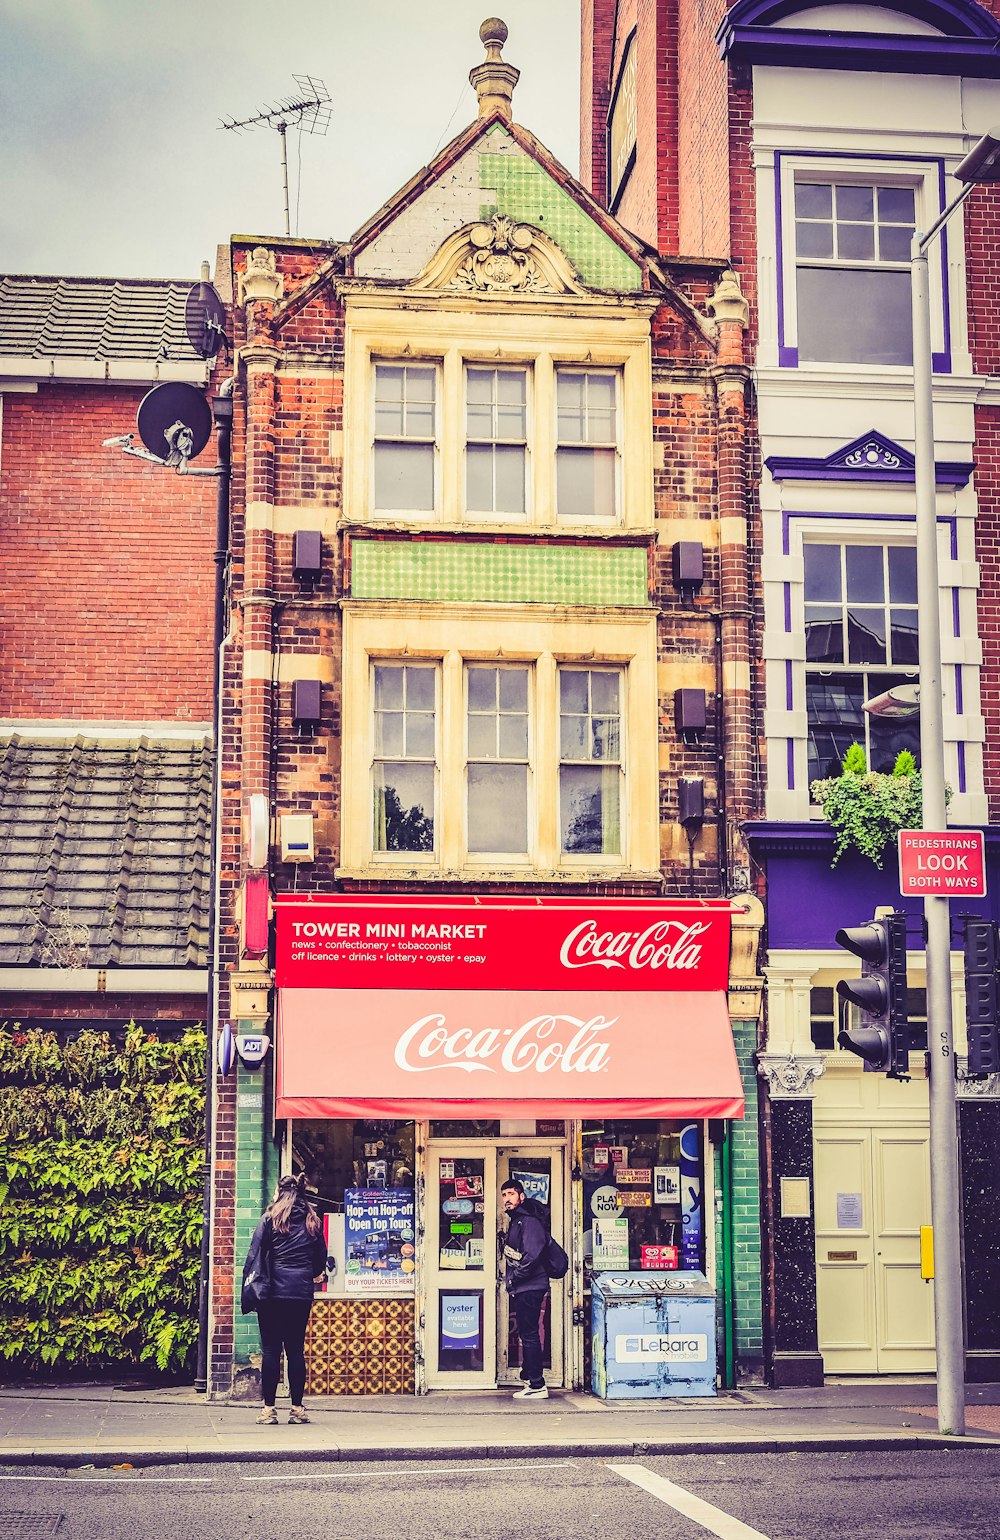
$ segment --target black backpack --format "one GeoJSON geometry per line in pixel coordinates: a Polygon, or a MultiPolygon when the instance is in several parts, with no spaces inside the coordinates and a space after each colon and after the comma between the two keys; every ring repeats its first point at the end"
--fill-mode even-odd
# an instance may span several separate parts
{"type": "Polygon", "coordinates": [[[551,1279],[563,1279],[568,1272],[569,1260],[567,1253],[553,1237],[549,1234],[542,1260],[547,1276],[551,1279]]]}

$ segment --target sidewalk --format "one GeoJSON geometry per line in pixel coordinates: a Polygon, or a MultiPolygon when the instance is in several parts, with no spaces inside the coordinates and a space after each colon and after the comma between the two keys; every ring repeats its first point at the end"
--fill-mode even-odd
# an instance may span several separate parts
{"type": "Polygon", "coordinates": [[[326,1461],[578,1455],[625,1457],[677,1453],[906,1447],[921,1444],[1000,1447],[1000,1384],[967,1387],[967,1436],[963,1439],[941,1438],[937,1432],[934,1382],[921,1380],[834,1382],[820,1389],[782,1390],[745,1388],[704,1400],[603,1402],[581,1392],[559,1391],[542,1403],[512,1403],[508,1393],[433,1393],[418,1400],[408,1397],[306,1398],[312,1421],[303,1428],[285,1424],[287,1402],[279,1401],[279,1427],[257,1427],[255,1405],[211,1401],[189,1389],[133,1389],[94,1384],[0,1388],[0,1465],[138,1465],[282,1459],[326,1461]]]}

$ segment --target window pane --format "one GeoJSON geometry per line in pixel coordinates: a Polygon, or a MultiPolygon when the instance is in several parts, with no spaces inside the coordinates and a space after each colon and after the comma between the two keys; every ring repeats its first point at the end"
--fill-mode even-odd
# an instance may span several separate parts
{"type": "Polygon", "coordinates": [[[527,853],[527,768],[521,765],[469,764],[468,769],[468,848],[471,853],[527,853]]]}
{"type": "Polygon", "coordinates": [[[892,601],[903,604],[916,603],[918,598],[917,587],[917,564],[915,547],[890,546],[888,550],[889,592],[892,601]]]}
{"type": "Polygon", "coordinates": [[[499,681],[499,700],[501,708],[510,711],[527,711],[527,701],[528,670],[524,668],[506,668],[498,671],[499,681]]]}
{"type": "Polygon", "coordinates": [[[473,710],[486,710],[492,712],[496,709],[498,670],[493,667],[468,667],[467,674],[469,708],[473,710]]]}
{"type": "Polygon", "coordinates": [[[612,517],[615,512],[615,451],[584,448],[560,448],[557,452],[557,509],[560,516],[584,518],[597,516],[612,517]]]}
{"type": "Polygon", "coordinates": [[[375,507],[380,510],[432,510],[434,505],[434,451],[432,445],[378,442],[375,447],[375,507]]]}
{"type": "MultiPolygon", "coordinates": [[[[904,750],[911,751],[919,767],[920,759],[920,739],[919,716],[910,718],[869,717],[870,743],[869,761],[871,769],[885,773],[892,771],[897,755],[904,750]]],[[[897,684],[914,682],[913,678],[907,679],[903,676],[880,676],[874,675],[869,677],[870,694],[874,695],[897,684]]]]}
{"type": "Polygon", "coordinates": [[[856,603],[884,603],[885,596],[884,581],[884,556],[882,547],[848,545],[845,549],[846,583],[848,601],[856,603]]]}
{"type": "Polygon", "coordinates": [[[891,614],[891,660],[893,664],[917,664],[919,660],[917,611],[913,609],[892,609],[891,614]]]}
{"type": "Polygon", "coordinates": [[[878,214],[880,221],[889,221],[913,225],[915,221],[915,194],[912,188],[878,187],[878,214]]]}
{"type": "Polygon", "coordinates": [[[806,657],[808,661],[843,662],[843,613],[841,607],[807,605],[805,611],[806,657]]]}
{"type": "Polygon", "coordinates": [[[434,367],[416,367],[409,365],[405,367],[405,381],[406,397],[409,402],[430,403],[434,401],[434,367]]]}
{"type": "Polygon", "coordinates": [[[795,214],[801,218],[828,219],[832,217],[832,186],[828,184],[816,184],[797,182],[795,186],[795,214]]]}
{"type": "Polygon", "coordinates": [[[373,846],[378,851],[432,851],[434,842],[433,802],[434,798],[434,766],[391,761],[375,766],[373,846]]]}
{"type": "Polygon", "coordinates": [[[399,666],[376,665],[374,670],[375,700],[376,709],[402,708],[403,703],[403,668],[399,666]]]}
{"type": "Polygon", "coordinates": [[[912,347],[909,273],[874,269],[860,270],[799,267],[797,279],[798,352],[801,361],[911,365],[912,347]]]}
{"type": "Polygon", "coordinates": [[[406,715],[405,753],[409,756],[423,758],[433,757],[435,738],[433,712],[422,712],[408,711],[406,715]]]}
{"type": "Polygon", "coordinates": [[[436,672],[435,667],[407,665],[405,669],[406,705],[408,709],[433,708],[435,701],[435,684],[436,672]]]}
{"type": "Polygon", "coordinates": [[[399,755],[404,752],[403,713],[376,712],[375,721],[375,754],[379,756],[386,755],[399,755]]]}
{"type": "Polygon", "coordinates": [[[592,722],[591,757],[598,761],[620,762],[619,722],[617,717],[608,718],[595,717],[592,722]]]}
{"type": "Polygon", "coordinates": [[[468,754],[470,759],[494,759],[497,753],[497,718],[493,713],[485,714],[470,714],[468,724],[468,754]]]}
{"type": "Polygon", "coordinates": [[[837,185],[837,220],[870,221],[874,220],[874,189],[870,186],[837,185]]]}
{"type": "Polygon", "coordinates": [[[810,782],[814,779],[839,775],[843,757],[852,742],[865,742],[865,726],[862,706],[865,695],[864,675],[806,673],[806,704],[808,724],[808,778],[810,782]]]}
{"type": "Polygon", "coordinates": [[[496,486],[493,507],[495,511],[509,513],[523,513],[525,509],[525,451],[521,446],[496,447],[494,452],[495,462],[496,486]]]}
{"type": "Polygon", "coordinates": [[[561,759],[586,760],[590,758],[589,731],[589,716],[570,716],[563,714],[560,720],[560,755],[561,759]]]}
{"type": "Polygon", "coordinates": [[[845,260],[861,260],[870,261],[875,259],[875,233],[873,225],[849,224],[838,225],[838,258],[845,260]]]}
{"type": "Polygon", "coordinates": [[[495,376],[495,371],[470,368],[467,371],[467,399],[469,403],[485,403],[491,406],[493,398],[493,383],[495,376]]]}
{"type": "Polygon", "coordinates": [[[909,260],[910,254],[912,231],[909,227],[882,227],[879,233],[879,259],[884,262],[904,262],[909,260]]]}
{"type": "Polygon", "coordinates": [[[615,672],[590,671],[591,705],[595,712],[617,712],[619,701],[619,674],[615,672]]]}
{"type": "Polygon", "coordinates": [[[841,547],[836,545],[807,544],[803,546],[805,601],[836,602],[842,599],[841,547]]]}
{"type": "Polygon", "coordinates": [[[479,512],[490,512],[494,510],[493,489],[493,448],[489,445],[476,446],[468,445],[466,452],[467,481],[466,498],[468,510],[479,512]]]}
{"type": "Polygon", "coordinates": [[[557,377],[557,396],[558,438],[560,442],[581,442],[584,438],[584,418],[585,378],[583,374],[559,371],[557,377]]]}
{"type": "Polygon", "coordinates": [[[853,663],[886,663],[886,620],[884,608],[848,608],[847,620],[848,662],[853,663]]]}
{"type": "Polygon", "coordinates": [[[493,437],[493,409],[490,403],[480,404],[469,402],[467,406],[467,437],[472,440],[490,441],[493,437]]]}
{"type": "Polygon", "coordinates": [[[560,688],[560,711],[587,712],[589,703],[588,690],[589,675],[584,669],[562,669],[559,674],[560,688]]]}
{"type": "Polygon", "coordinates": [[[832,224],[817,222],[796,221],[796,249],[799,256],[809,258],[829,258],[833,256],[833,229],[832,224]]]}
{"type": "Polygon", "coordinates": [[[527,759],[528,747],[528,723],[526,715],[503,714],[499,719],[499,753],[503,759],[527,759]]]}
{"type": "Polygon", "coordinates": [[[593,767],[563,766],[560,771],[560,809],[562,850],[567,853],[620,854],[620,782],[617,767],[593,767]]]}

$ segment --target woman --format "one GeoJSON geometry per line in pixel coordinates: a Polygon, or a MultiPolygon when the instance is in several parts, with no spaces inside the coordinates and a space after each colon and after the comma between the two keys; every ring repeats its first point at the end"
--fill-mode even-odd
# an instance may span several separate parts
{"type": "Polygon", "coordinates": [[[275,1405],[281,1351],[284,1346],[291,1403],[288,1422],[301,1424],[310,1422],[302,1404],[306,1373],[304,1351],[305,1334],[314,1296],[314,1283],[323,1280],[327,1252],[320,1217],[305,1195],[305,1173],[281,1177],[275,1197],[263,1215],[262,1255],[266,1257],[267,1286],[257,1310],[262,1352],[262,1376],[263,1408],[256,1422],[273,1426],[278,1420],[275,1405]]]}

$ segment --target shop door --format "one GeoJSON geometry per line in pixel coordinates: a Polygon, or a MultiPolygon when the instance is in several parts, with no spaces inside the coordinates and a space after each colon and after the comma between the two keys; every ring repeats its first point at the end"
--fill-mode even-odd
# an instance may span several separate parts
{"type": "MultiPolygon", "coordinates": [[[[497,1189],[508,1179],[521,1180],[527,1193],[548,1208],[551,1231],[568,1252],[571,1247],[564,1232],[564,1151],[561,1147],[541,1148],[537,1146],[518,1148],[503,1146],[498,1151],[497,1189]]],[[[557,1386],[564,1385],[564,1349],[566,1300],[569,1278],[551,1283],[541,1322],[541,1336],[546,1383],[557,1386]]],[[[509,1297],[500,1278],[498,1290],[498,1338],[497,1381],[499,1385],[519,1386],[520,1345],[509,1297]]],[[[501,1206],[498,1218],[497,1253],[502,1252],[507,1222],[501,1206]]]]}
{"type": "Polygon", "coordinates": [[[428,1389],[494,1388],[497,1381],[497,1270],[496,1241],[498,1200],[497,1151],[481,1141],[428,1141],[425,1190],[424,1279],[424,1349],[428,1389]]]}
{"type": "Polygon", "coordinates": [[[919,1226],[930,1223],[928,1128],[896,1126],[815,1128],[815,1185],[819,1345],[826,1373],[928,1373],[934,1370],[933,1285],[920,1279],[919,1226]]]}

